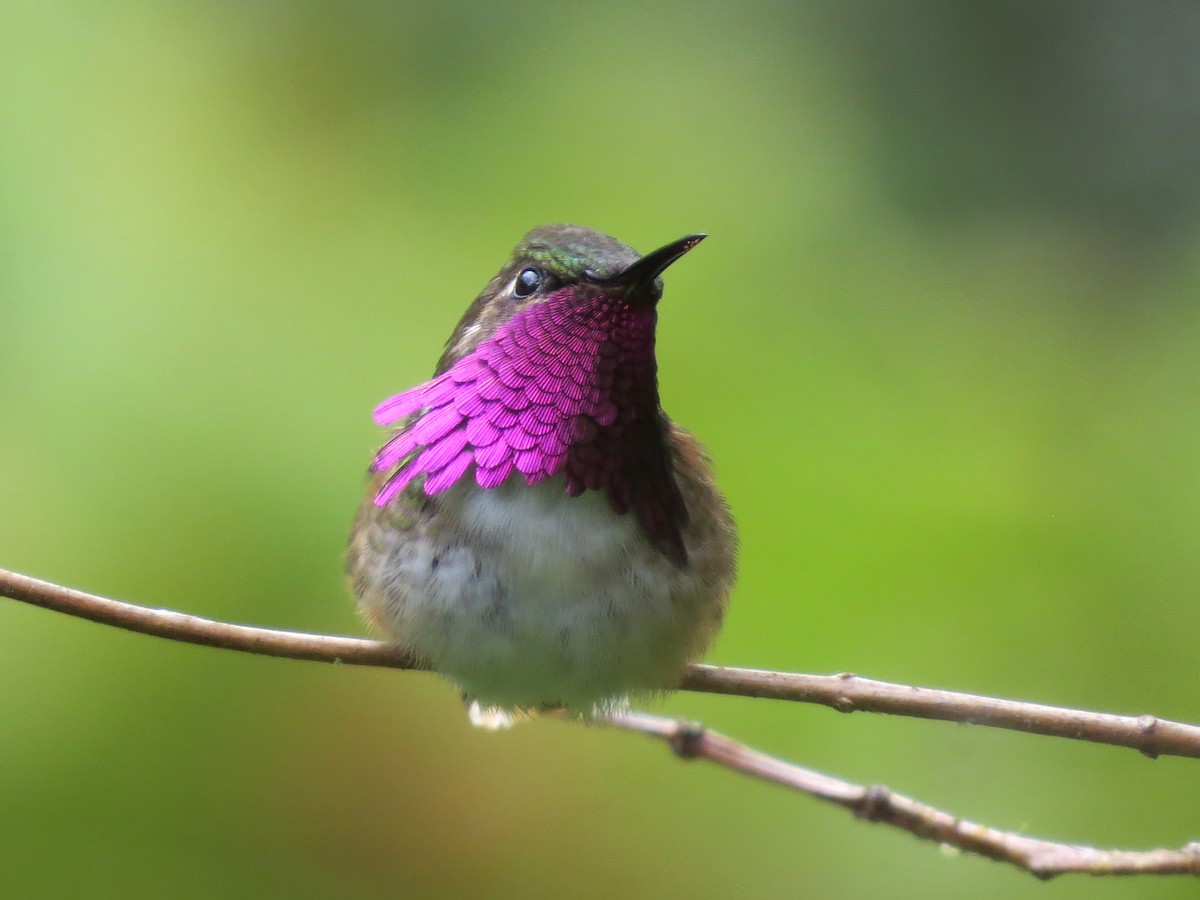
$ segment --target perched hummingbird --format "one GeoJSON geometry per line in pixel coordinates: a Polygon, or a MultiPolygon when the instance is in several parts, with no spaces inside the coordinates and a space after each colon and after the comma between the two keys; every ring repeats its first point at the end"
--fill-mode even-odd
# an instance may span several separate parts
{"type": "Polygon", "coordinates": [[[350,538],[345,568],[363,615],[381,633],[457,683],[470,702],[475,724],[502,724],[506,716],[554,707],[588,716],[621,706],[628,697],[676,687],[687,663],[700,657],[715,638],[735,576],[736,526],[704,453],[692,435],[671,421],[660,407],[655,352],[656,307],[662,293],[661,273],[706,236],[689,235],[644,256],[606,234],[573,225],[550,225],[531,230],[465,313],[446,345],[432,380],[392,397],[375,409],[375,422],[396,428],[374,459],[369,487],[350,538]]]}

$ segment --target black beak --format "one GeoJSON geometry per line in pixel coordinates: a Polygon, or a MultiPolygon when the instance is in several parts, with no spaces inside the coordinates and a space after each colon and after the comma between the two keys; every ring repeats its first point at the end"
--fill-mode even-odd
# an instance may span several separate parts
{"type": "Polygon", "coordinates": [[[656,281],[663,271],[702,241],[707,235],[703,233],[696,233],[678,239],[648,254],[642,256],[622,271],[604,278],[585,273],[586,280],[604,288],[608,291],[618,291],[629,296],[651,293],[655,302],[658,298],[658,291],[653,290],[656,281]]]}

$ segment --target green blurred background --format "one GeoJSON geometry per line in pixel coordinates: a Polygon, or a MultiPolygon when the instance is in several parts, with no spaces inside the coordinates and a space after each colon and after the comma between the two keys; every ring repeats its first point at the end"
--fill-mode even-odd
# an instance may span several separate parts
{"type": "MultiPolygon", "coordinates": [[[[743,530],[742,578],[712,662],[815,672],[855,671],[885,679],[1120,712],[1200,720],[1200,409],[1200,17],[1193,3],[623,3],[596,5],[356,2],[14,2],[0,8],[0,565],[118,597],[241,622],[336,633],[362,633],[340,579],[340,552],[378,434],[369,416],[376,401],[426,377],[457,317],[529,226],[565,219],[609,231],[645,250],[695,229],[713,237],[669,275],[659,337],[663,403],[708,444],[743,530]]],[[[0,890],[5,896],[588,897],[1195,897],[1195,881],[1062,879],[1045,886],[991,862],[955,856],[803,798],[702,764],[685,765],[644,739],[548,722],[491,735],[470,730],[453,689],[433,676],[280,661],[171,644],[0,602],[0,890]]],[[[1200,766],[1093,745],[779,703],[680,695],[659,706],[845,779],[879,783],[992,825],[1057,839],[1144,849],[1200,838],[1200,766]]]]}

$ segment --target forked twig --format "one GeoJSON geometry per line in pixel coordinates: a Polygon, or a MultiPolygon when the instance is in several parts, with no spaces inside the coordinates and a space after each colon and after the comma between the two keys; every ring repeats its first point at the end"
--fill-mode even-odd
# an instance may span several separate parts
{"type": "MultiPolygon", "coordinates": [[[[630,712],[608,716],[606,724],[664,739],[682,759],[704,758],[745,774],[786,786],[851,810],[857,816],[903,829],[919,837],[1012,864],[1044,879],[1070,871],[1096,875],[1179,874],[1200,875],[1200,841],[1177,850],[1123,851],[1057,843],[1006,832],[961,819],[878,786],[862,787],[779,760],[712,731],[660,717],[630,712]]],[[[1168,755],[1200,757],[1200,727],[1148,717],[1121,716],[879,682],[852,675],[822,676],[690,665],[680,689],[823,704],[843,712],[859,710],[988,726],[1134,748],[1149,756],[1168,755]]],[[[368,666],[419,670],[420,662],[394,646],[371,640],[242,626],[113,600],[0,569],[0,595],[99,623],[167,639],[263,655],[368,666]]]]}
{"type": "Polygon", "coordinates": [[[850,810],[857,817],[899,828],[918,837],[1019,867],[1043,880],[1067,873],[1102,875],[1187,874],[1200,876],[1200,841],[1194,841],[1179,850],[1156,849],[1145,851],[1104,850],[1084,845],[1059,843],[1007,832],[963,819],[878,786],[861,786],[810,770],[768,755],[696,724],[641,713],[627,712],[608,715],[603,721],[612,726],[663,739],[683,759],[705,759],[747,775],[778,784],[850,810]]]}
{"type": "MultiPolygon", "coordinates": [[[[849,674],[815,675],[692,664],[678,688],[690,691],[821,704],[841,712],[865,711],[986,726],[1132,748],[1148,756],[1169,755],[1200,758],[1200,727],[1149,716],[1124,716],[876,681],[849,674]]],[[[276,630],[226,623],[164,609],[156,609],[114,600],[0,569],[0,595],[74,616],[136,632],[184,642],[263,655],[355,665],[409,669],[422,669],[421,662],[394,646],[367,639],[276,630]]]]}

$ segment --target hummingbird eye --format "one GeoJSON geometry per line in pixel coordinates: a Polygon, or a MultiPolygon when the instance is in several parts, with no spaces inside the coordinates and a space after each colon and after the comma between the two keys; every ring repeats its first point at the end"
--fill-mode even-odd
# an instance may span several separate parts
{"type": "Polygon", "coordinates": [[[515,279],[513,289],[514,297],[523,298],[531,296],[542,286],[544,279],[544,274],[538,269],[530,267],[522,270],[515,279]]]}

